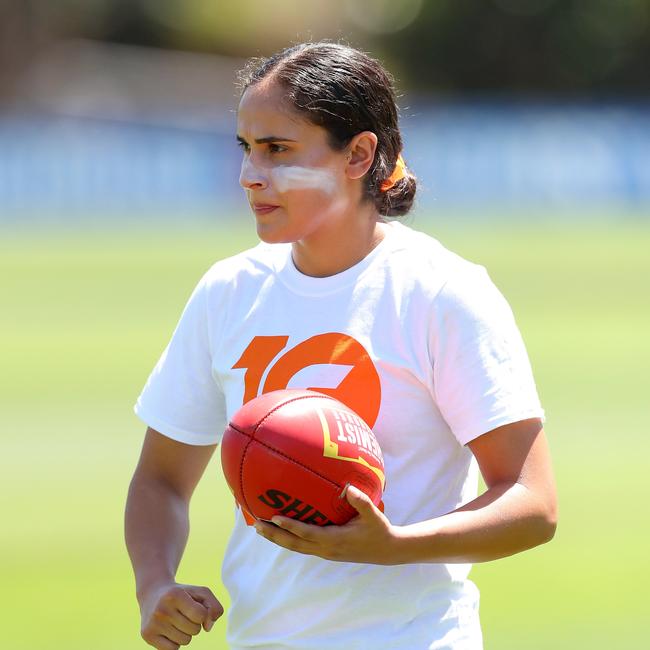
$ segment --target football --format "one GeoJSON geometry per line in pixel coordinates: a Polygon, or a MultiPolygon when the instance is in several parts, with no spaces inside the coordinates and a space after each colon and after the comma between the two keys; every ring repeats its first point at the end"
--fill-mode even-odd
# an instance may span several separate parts
{"type": "Polygon", "coordinates": [[[221,442],[221,459],[225,478],[248,523],[253,523],[256,519],[269,520],[276,514],[318,525],[342,525],[357,514],[345,499],[345,487],[350,484],[365,492],[378,507],[382,507],[381,500],[385,484],[383,455],[371,428],[351,409],[331,396],[310,390],[286,389],[264,394],[246,403],[232,417],[221,442]]]}

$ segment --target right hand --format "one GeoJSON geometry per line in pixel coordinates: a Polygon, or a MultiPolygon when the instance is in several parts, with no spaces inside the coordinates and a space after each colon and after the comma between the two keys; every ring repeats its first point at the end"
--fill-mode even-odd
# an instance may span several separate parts
{"type": "Polygon", "coordinates": [[[188,645],[194,636],[200,632],[202,627],[207,633],[225,610],[209,588],[205,587],[180,584],[173,582],[156,589],[144,597],[141,604],[141,636],[150,645],[159,650],[178,650],[181,645],[188,645]]]}

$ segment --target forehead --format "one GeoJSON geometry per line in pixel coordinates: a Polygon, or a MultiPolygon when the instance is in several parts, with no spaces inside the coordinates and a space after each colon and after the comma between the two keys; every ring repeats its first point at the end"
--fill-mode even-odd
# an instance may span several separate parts
{"type": "Polygon", "coordinates": [[[263,138],[272,135],[296,138],[300,135],[304,136],[306,131],[321,129],[306,120],[296,111],[292,107],[286,98],[284,89],[278,83],[266,83],[262,82],[246,89],[240,101],[237,113],[237,130],[239,135],[247,139],[263,138]]]}

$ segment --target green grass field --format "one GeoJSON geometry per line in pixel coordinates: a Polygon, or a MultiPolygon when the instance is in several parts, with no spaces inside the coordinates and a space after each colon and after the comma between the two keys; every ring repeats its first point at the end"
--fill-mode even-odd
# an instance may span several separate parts
{"type": "MultiPolygon", "coordinates": [[[[247,218],[242,230],[196,225],[140,229],[122,223],[111,230],[6,230],[0,239],[0,397],[2,530],[1,534],[3,646],[15,650],[133,650],[146,647],[139,637],[139,620],[130,566],[123,543],[122,518],[127,486],[138,456],[144,427],[132,413],[132,404],[168,338],[193,285],[211,262],[256,241],[247,218]]],[[[624,219],[534,224],[464,222],[457,226],[414,219],[413,226],[436,233],[443,242],[466,257],[484,264],[510,301],[527,342],[547,416],[547,429],[555,462],[561,506],[559,530],[553,543],[519,556],[475,567],[473,577],[482,591],[482,613],[486,650],[645,648],[650,632],[646,594],[650,581],[648,496],[650,492],[648,419],[650,415],[650,220],[624,219]]],[[[218,568],[232,519],[232,506],[216,455],[193,500],[191,537],[178,579],[211,586],[224,599],[218,568]]],[[[223,622],[192,641],[191,648],[225,648],[223,622]]]]}

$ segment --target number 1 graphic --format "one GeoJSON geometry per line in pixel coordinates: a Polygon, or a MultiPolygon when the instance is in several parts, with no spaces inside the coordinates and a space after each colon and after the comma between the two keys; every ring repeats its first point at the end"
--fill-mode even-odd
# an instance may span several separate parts
{"type": "Polygon", "coordinates": [[[256,336],[252,340],[239,359],[233,367],[233,369],[246,368],[244,379],[245,389],[243,403],[246,403],[258,395],[261,379],[265,370],[273,359],[287,344],[289,336],[256,336]]]}

